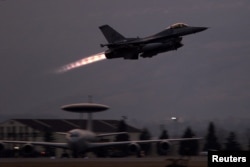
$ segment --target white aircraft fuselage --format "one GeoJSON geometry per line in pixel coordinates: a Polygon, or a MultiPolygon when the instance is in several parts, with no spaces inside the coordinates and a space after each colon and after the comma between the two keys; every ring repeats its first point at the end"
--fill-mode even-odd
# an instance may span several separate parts
{"type": "Polygon", "coordinates": [[[85,152],[87,151],[89,147],[89,143],[91,142],[95,142],[97,141],[97,137],[95,133],[92,132],[87,130],[78,129],[74,129],[70,131],[66,134],[66,139],[70,149],[71,149],[77,152],[85,152]]]}

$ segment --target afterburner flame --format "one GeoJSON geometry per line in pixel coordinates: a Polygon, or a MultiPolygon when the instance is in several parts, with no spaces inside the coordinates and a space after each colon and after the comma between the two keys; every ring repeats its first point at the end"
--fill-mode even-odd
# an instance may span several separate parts
{"type": "Polygon", "coordinates": [[[106,59],[106,57],[104,53],[105,52],[101,52],[101,53],[96,54],[88,57],[86,58],[81,59],[75,62],[73,62],[62,67],[57,70],[58,73],[60,73],[68,71],[82,66],[97,62],[98,61],[100,61],[106,59]]]}

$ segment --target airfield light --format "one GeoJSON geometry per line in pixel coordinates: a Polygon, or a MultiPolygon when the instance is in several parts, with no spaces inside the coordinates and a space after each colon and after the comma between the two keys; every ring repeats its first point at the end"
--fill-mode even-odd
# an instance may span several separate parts
{"type": "Polygon", "coordinates": [[[172,120],[177,120],[177,117],[171,117],[172,120]]]}
{"type": "Polygon", "coordinates": [[[73,69],[86,65],[99,61],[106,59],[106,57],[104,53],[105,52],[102,52],[97,54],[84,58],[79,60],[75,62],[73,62],[64,66],[60,68],[55,72],[60,73],[66,72],[73,69]]]}
{"type": "Polygon", "coordinates": [[[14,146],[15,151],[16,150],[19,150],[21,148],[18,146],[14,146]]]}

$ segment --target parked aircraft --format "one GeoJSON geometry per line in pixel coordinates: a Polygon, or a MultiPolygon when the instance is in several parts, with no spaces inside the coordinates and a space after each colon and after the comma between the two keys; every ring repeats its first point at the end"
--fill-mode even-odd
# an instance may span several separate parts
{"type": "Polygon", "coordinates": [[[5,149],[5,145],[8,144],[23,144],[22,150],[27,154],[31,154],[34,150],[34,146],[36,145],[41,146],[47,146],[72,150],[74,158],[75,156],[76,158],[79,154],[83,154],[97,149],[109,147],[113,147],[121,145],[125,145],[127,146],[127,150],[132,153],[136,153],[140,151],[140,144],[147,143],[159,143],[159,148],[163,151],[167,151],[170,147],[170,142],[176,141],[189,140],[198,140],[202,138],[184,138],[174,139],[154,140],[132,141],[110,142],[98,142],[101,136],[102,137],[127,133],[125,132],[112,133],[104,134],[100,134],[98,135],[93,132],[88,130],[78,129],[73,129],[66,133],[61,134],[65,134],[67,142],[65,143],[46,142],[30,141],[10,141],[6,140],[0,141],[0,151],[5,149]]]}
{"type": "Polygon", "coordinates": [[[126,144],[128,152],[134,153],[138,153],[141,149],[139,144],[152,143],[159,143],[158,145],[162,152],[167,151],[170,147],[170,142],[174,141],[191,140],[198,140],[202,138],[184,138],[174,139],[154,140],[132,141],[106,142],[100,142],[100,138],[102,137],[127,133],[128,132],[118,132],[102,134],[97,134],[92,131],[92,112],[96,112],[108,109],[108,106],[94,103],[79,103],[77,104],[73,104],[62,106],[62,109],[73,112],[87,112],[88,114],[87,130],[81,129],[73,129],[66,133],[62,132],[57,132],[60,134],[65,135],[67,142],[64,143],[35,141],[18,141],[0,140],[0,151],[4,150],[6,144],[23,144],[22,151],[27,154],[32,154],[35,145],[42,146],[48,146],[57,148],[68,149],[72,150],[73,156],[76,157],[81,154],[83,154],[103,148],[120,146],[126,144]]]}

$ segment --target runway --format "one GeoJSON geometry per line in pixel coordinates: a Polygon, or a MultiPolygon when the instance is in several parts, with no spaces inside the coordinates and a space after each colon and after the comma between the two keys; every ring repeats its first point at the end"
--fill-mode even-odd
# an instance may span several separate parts
{"type": "Polygon", "coordinates": [[[93,167],[164,167],[174,165],[172,164],[177,163],[179,165],[191,167],[206,167],[207,165],[207,157],[193,157],[185,158],[181,160],[177,157],[162,157],[158,158],[95,158],[83,159],[79,158],[75,159],[63,159],[55,158],[57,159],[43,158],[12,158],[0,159],[0,165],[6,167],[80,167],[84,166],[93,167]]]}

